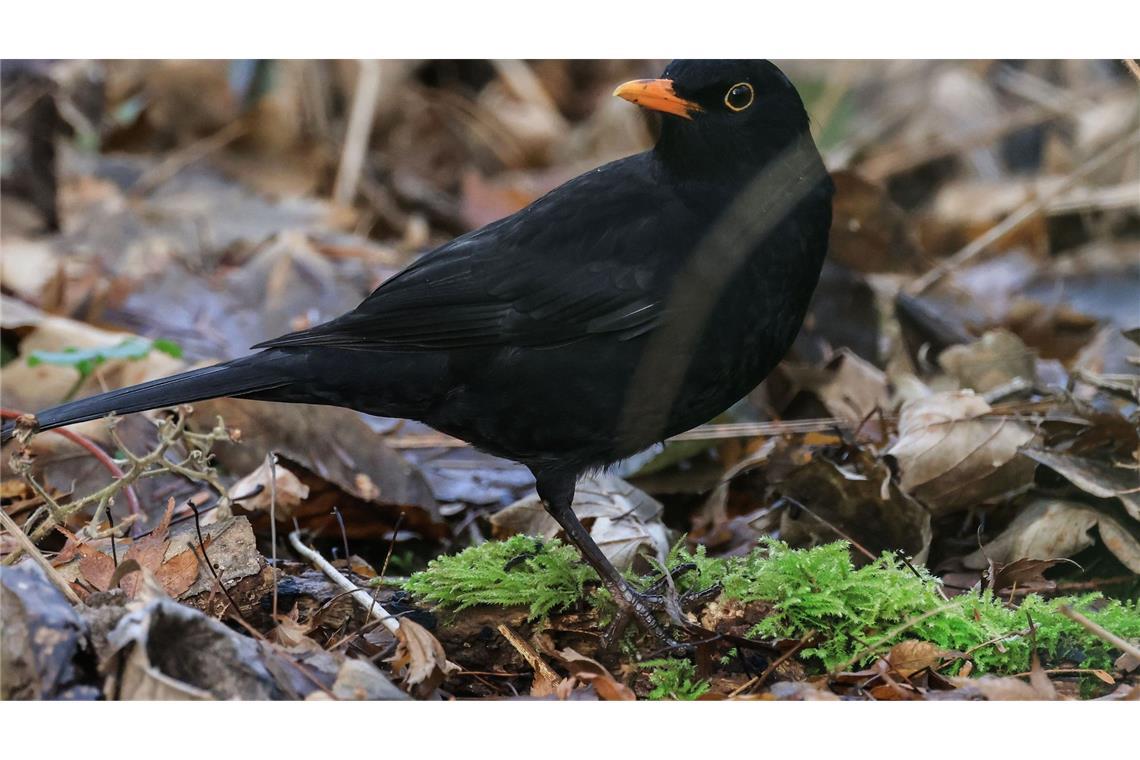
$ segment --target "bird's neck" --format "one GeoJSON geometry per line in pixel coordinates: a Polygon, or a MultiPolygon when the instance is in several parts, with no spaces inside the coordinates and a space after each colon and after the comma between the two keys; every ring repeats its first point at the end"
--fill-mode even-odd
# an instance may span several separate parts
{"type": "Polygon", "coordinates": [[[808,133],[790,135],[747,150],[705,143],[689,132],[681,142],[670,130],[663,130],[657,145],[651,152],[669,185],[675,189],[691,207],[721,209],[743,194],[758,200],[768,195],[784,192],[787,184],[794,181],[805,191],[818,180],[826,182],[827,175],[822,158],[808,133]]]}

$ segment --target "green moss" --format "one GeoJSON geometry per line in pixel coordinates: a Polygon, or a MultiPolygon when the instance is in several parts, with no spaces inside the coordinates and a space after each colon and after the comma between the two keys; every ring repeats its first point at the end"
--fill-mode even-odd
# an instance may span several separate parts
{"type": "MultiPolygon", "coordinates": [[[[1110,668],[1117,652],[1059,611],[1065,603],[1124,639],[1140,640],[1140,609],[1135,601],[1123,602],[1093,594],[1048,600],[1030,594],[1018,607],[1010,607],[989,593],[959,595],[948,603],[940,593],[940,582],[921,567],[916,572],[887,554],[860,569],[853,566],[847,544],[840,542],[801,551],[769,538],[747,556],[724,559],[708,558],[702,546],[692,553],[679,546],[671,552],[669,565],[692,562],[697,569],[676,580],[680,593],[721,583],[724,599],[766,602],[773,610],[749,632],[756,637],[799,638],[814,630],[817,642],[799,656],[831,670],[845,665],[858,655],[855,665],[865,664],[902,639],[918,639],[969,655],[976,672],[1012,673],[1028,670],[1033,638],[1044,663],[1072,662],[1083,668],[1110,668]],[[1029,636],[1030,618],[1037,629],[1029,636]]],[[[426,601],[456,609],[482,604],[529,606],[533,619],[581,600],[584,584],[597,578],[570,546],[518,536],[503,542],[492,542],[431,562],[427,570],[413,576],[406,587],[426,601]]],[[[603,613],[614,606],[607,593],[598,589],[586,599],[603,613]]],[[[651,579],[638,579],[643,587],[651,579]]]]}
{"type": "Polygon", "coordinates": [[[650,669],[649,678],[652,688],[647,697],[653,700],[662,700],[667,699],[683,701],[695,700],[710,690],[710,685],[707,681],[696,679],[694,664],[689,659],[670,658],[649,660],[640,664],[641,668],[650,669]]]}
{"type": "Polygon", "coordinates": [[[585,582],[597,576],[582,562],[576,550],[556,540],[544,542],[533,537],[515,536],[503,542],[490,542],[467,549],[455,555],[440,557],[430,562],[425,570],[411,575],[404,588],[427,602],[459,611],[476,605],[527,606],[532,619],[540,618],[553,610],[571,605],[581,599],[585,582]]]}

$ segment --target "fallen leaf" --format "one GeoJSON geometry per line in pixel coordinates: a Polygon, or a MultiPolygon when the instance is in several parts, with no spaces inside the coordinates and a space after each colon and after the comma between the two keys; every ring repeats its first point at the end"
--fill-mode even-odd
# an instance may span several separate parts
{"type": "MultiPolygon", "coordinates": [[[[869,456],[851,461],[842,467],[824,456],[816,456],[773,486],[777,493],[794,501],[792,509],[784,510],[780,522],[780,536],[796,546],[827,542],[842,538],[855,541],[875,557],[883,551],[901,550],[918,562],[925,562],[932,536],[930,512],[920,503],[904,492],[891,480],[889,472],[883,464],[871,461],[869,456]]],[[[860,552],[852,555],[859,565],[870,560],[860,552]]]]}
{"type": "Polygon", "coordinates": [[[89,700],[99,698],[95,653],[91,650],[89,626],[79,612],[47,578],[44,571],[34,562],[26,558],[15,566],[0,566],[0,618],[3,622],[3,633],[0,637],[0,662],[3,666],[0,681],[0,700],[89,700]]]}
{"type": "MultiPolygon", "coordinates": [[[[171,543],[168,534],[175,503],[171,497],[157,527],[148,534],[134,542],[124,556],[124,561],[135,560],[142,569],[152,572],[167,594],[176,599],[190,589],[198,578],[199,562],[196,553],[188,547],[167,560],[166,555],[171,543]]],[[[120,582],[120,586],[129,597],[137,596],[143,573],[127,574],[120,582]]]]}
{"type": "Polygon", "coordinates": [[[1034,439],[1034,431],[1023,422],[1006,417],[988,416],[992,409],[983,399],[968,391],[940,393],[908,402],[902,407],[899,423],[899,439],[886,453],[896,459],[900,473],[900,487],[927,505],[936,516],[975,506],[988,500],[1018,492],[1032,484],[1034,462],[1020,455],[1020,449],[1034,439]]]}
{"type": "Polygon", "coordinates": [[[595,660],[580,654],[568,647],[557,653],[563,663],[573,676],[585,684],[592,685],[601,699],[608,701],[636,701],[636,696],[630,688],[615,679],[606,668],[595,660]]]}
{"type": "Polygon", "coordinates": [[[1134,466],[1118,466],[1105,462],[1032,447],[1024,450],[1024,454],[1035,461],[1053,470],[1083,491],[1101,498],[1120,500],[1132,518],[1140,521],[1140,471],[1134,466]]]}
{"type": "Polygon", "coordinates": [[[903,678],[909,678],[920,671],[928,669],[937,670],[947,658],[957,654],[926,641],[914,640],[905,640],[893,646],[887,656],[886,660],[891,670],[903,678]]]}
{"type": "Polygon", "coordinates": [[[879,369],[848,349],[843,348],[822,369],[785,367],[785,371],[800,388],[815,395],[824,406],[830,415],[856,425],[862,423],[877,409],[886,409],[888,405],[888,381],[886,375],[879,369]]]}
{"type": "Polygon", "coordinates": [[[460,669],[447,660],[442,644],[425,628],[406,616],[401,622],[396,634],[398,642],[396,652],[388,661],[394,671],[400,673],[404,685],[417,698],[427,698],[450,674],[460,669]]]}
{"type": "Polygon", "coordinates": [[[1094,527],[1098,528],[1106,547],[1133,572],[1140,573],[1140,543],[1111,516],[1083,503],[1051,499],[1037,499],[1019,513],[1000,535],[963,559],[965,566],[975,569],[986,569],[990,562],[1006,564],[1025,558],[1062,558],[1071,557],[1094,543],[1094,539],[1089,533],[1094,527]]]}
{"type": "Polygon", "coordinates": [[[962,388],[971,389],[979,393],[984,393],[1007,384],[1018,378],[1031,383],[1036,379],[1036,361],[1034,355],[1017,336],[1010,332],[998,329],[987,332],[978,340],[970,344],[950,346],[938,356],[938,362],[947,373],[958,380],[962,388]]]}
{"type": "Polygon", "coordinates": [[[160,589],[149,587],[146,601],[127,612],[107,635],[108,651],[103,670],[107,675],[104,689],[107,699],[281,699],[291,695],[267,669],[267,651],[254,639],[234,632],[221,623],[163,596],[160,589]]]}
{"type": "MultiPolygon", "coordinates": [[[[574,512],[580,520],[594,520],[589,533],[612,563],[620,569],[628,569],[644,546],[660,562],[664,562],[670,546],[667,531],[661,520],[663,506],[649,495],[616,476],[607,473],[582,478],[577,485],[573,505],[574,512]]],[[[496,538],[505,538],[516,534],[535,535],[552,538],[559,533],[560,527],[547,513],[536,494],[520,500],[493,515],[491,520],[496,538]]]]}
{"type": "Polygon", "coordinates": [[[1039,559],[1021,558],[1008,563],[998,563],[992,562],[986,572],[987,587],[996,593],[1014,587],[1027,591],[1049,591],[1055,588],[1055,583],[1044,578],[1044,571],[1059,563],[1059,559],[1039,559]]]}
{"type": "Polygon", "coordinates": [[[291,522],[295,510],[309,495],[309,488],[284,464],[279,462],[274,465],[266,462],[228,489],[231,498],[242,498],[240,503],[242,510],[268,512],[273,508],[276,512],[277,521],[291,522]]]}

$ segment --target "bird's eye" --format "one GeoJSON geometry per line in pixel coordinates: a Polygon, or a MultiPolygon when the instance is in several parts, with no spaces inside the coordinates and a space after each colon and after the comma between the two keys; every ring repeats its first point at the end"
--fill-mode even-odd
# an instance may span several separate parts
{"type": "Polygon", "coordinates": [[[727,91],[724,100],[726,106],[733,111],[738,112],[745,110],[752,105],[754,98],[754,91],[752,86],[746,82],[742,82],[734,85],[727,91]]]}

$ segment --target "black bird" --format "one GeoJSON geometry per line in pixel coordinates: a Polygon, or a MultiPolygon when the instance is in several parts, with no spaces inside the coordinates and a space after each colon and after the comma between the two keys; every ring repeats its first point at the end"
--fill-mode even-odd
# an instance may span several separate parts
{"type": "Polygon", "coordinates": [[[604,467],[714,417],[754,388],[782,358],[800,328],[826,255],[833,186],[810,135],[808,117],[797,91],[777,66],[765,61],[672,61],[660,79],[627,82],[613,94],[664,115],[654,149],[601,166],[558,187],[522,210],[433,250],[381,285],[353,311],[322,325],[261,343],[251,356],[57,406],[37,414],[34,429],[44,430],[116,413],[123,414],[224,396],[342,406],[377,415],[415,419],[531,469],[545,507],[597,572],[624,612],[672,645],[654,616],[662,598],[635,592],[603,555],[570,508],[577,478],[584,472],[604,467]]]}

